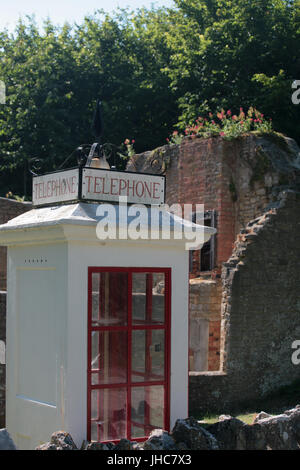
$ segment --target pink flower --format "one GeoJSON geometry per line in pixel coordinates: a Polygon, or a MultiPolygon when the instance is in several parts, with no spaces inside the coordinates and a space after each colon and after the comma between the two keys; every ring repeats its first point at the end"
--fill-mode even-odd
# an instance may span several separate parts
{"type": "Polygon", "coordinates": [[[228,110],[227,113],[228,116],[231,116],[232,112],[231,114],[231,110],[228,110]]]}
{"type": "Polygon", "coordinates": [[[220,132],[219,135],[223,137],[224,135],[225,137],[225,133],[224,132],[220,132]]]}
{"type": "Polygon", "coordinates": [[[136,143],[135,142],[134,138],[132,141],[132,144],[136,143]]]}
{"type": "Polygon", "coordinates": [[[235,115],[233,115],[232,118],[233,120],[237,120],[237,116],[235,115]]]}
{"type": "Polygon", "coordinates": [[[125,145],[129,145],[130,143],[129,139],[125,139],[124,143],[125,145]]]}
{"type": "Polygon", "coordinates": [[[173,131],[173,135],[175,136],[178,135],[178,131],[174,130],[176,131],[173,131]]]}

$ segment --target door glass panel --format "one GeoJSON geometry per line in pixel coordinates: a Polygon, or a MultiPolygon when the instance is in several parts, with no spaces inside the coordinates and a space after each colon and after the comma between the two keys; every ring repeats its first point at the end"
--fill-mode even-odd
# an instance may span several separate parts
{"type": "Polygon", "coordinates": [[[147,436],[153,429],[160,428],[164,428],[164,386],[140,386],[138,387],[133,387],[131,394],[131,438],[137,438],[147,436]]]}
{"type": "Polygon", "coordinates": [[[164,362],[165,349],[164,345],[165,337],[165,333],[163,329],[152,330],[149,329],[145,330],[132,330],[132,382],[140,382],[159,381],[164,380],[164,362]]]}
{"type": "Polygon", "coordinates": [[[168,279],[164,273],[138,272],[136,268],[123,270],[94,268],[89,286],[89,353],[91,360],[88,371],[89,389],[89,422],[88,435],[92,441],[113,441],[123,439],[146,438],[153,429],[165,427],[165,416],[166,412],[165,393],[169,381],[166,372],[165,343],[169,325],[165,323],[165,283],[168,279]],[[132,315],[128,315],[128,299],[132,299],[131,311],[132,315]],[[132,292],[128,291],[129,285],[132,285],[132,292]]]}
{"type": "Polygon", "coordinates": [[[154,324],[163,324],[165,320],[164,317],[164,305],[165,283],[165,278],[164,273],[132,273],[132,319],[134,325],[140,325],[145,324],[149,325],[154,324]]]}
{"type": "Polygon", "coordinates": [[[126,388],[115,389],[117,388],[105,389],[93,390],[92,393],[91,408],[92,430],[92,440],[99,440],[103,441],[121,439],[126,437],[127,398],[127,392],[126,388]]]}
{"type": "Polygon", "coordinates": [[[92,385],[100,384],[106,384],[127,383],[127,348],[128,346],[127,331],[92,331],[92,356],[91,361],[92,381],[92,385]]]}
{"type": "Polygon", "coordinates": [[[103,326],[118,326],[127,324],[128,306],[128,274],[121,272],[98,272],[92,274],[92,326],[96,327],[103,326]]]}

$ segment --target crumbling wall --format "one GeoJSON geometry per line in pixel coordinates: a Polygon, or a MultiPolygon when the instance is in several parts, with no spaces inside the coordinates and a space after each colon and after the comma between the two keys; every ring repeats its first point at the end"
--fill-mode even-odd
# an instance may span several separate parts
{"type": "Polygon", "coordinates": [[[217,242],[216,265],[220,267],[222,262],[227,260],[232,251],[232,247],[235,237],[234,228],[235,220],[234,216],[235,210],[229,186],[231,178],[224,174],[224,152],[226,153],[226,143],[221,138],[193,139],[185,138],[181,145],[163,146],[151,152],[146,152],[132,157],[127,166],[127,171],[135,171],[155,173],[165,170],[166,178],[166,203],[171,206],[173,204],[205,204],[205,210],[217,210],[217,242]]]}
{"type": "Polygon", "coordinates": [[[223,288],[222,315],[221,373],[190,373],[190,409],[199,411],[210,410],[223,411],[239,403],[262,397],[282,386],[289,384],[300,378],[300,366],[292,363],[292,343],[300,337],[300,193],[286,191],[280,195],[277,203],[265,214],[249,223],[238,236],[232,256],[224,265],[222,275],[223,288]]]}
{"type": "MultiPolygon", "coordinates": [[[[261,214],[275,200],[282,189],[295,183],[297,169],[300,165],[299,160],[299,149],[293,140],[276,134],[266,135],[249,134],[230,141],[217,137],[205,139],[186,137],[180,145],[169,145],[141,154],[133,156],[126,167],[130,171],[136,171],[154,173],[165,171],[166,177],[166,203],[170,205],[175,204],[204,204],[206,210],[216,210],[216,263],[215,270],[211,272],[211,280],[219,287],[222,263],[227,261],[231,256],[235,239],[240,230],[246,227],[247,223],[261,214]]],[[[206,363],[208,370],[219,370],[219,344],[221,317],[221,288],[216,289],[217,297],[213,288],[207,283],[208,277],[197,269],[191,273],[191,277],[199,276],[199,283],[190,285],[190,324],[192,333],[190,347],[190,366],[192,371],[196,370],[201,371],[206,363]],[[199,340],[197,345],[195,339],[196,333],[199,340]],[[203,344],[208,348],[206,354],[203,344]],[[198,360],[202,353],[202,360],[198,360]]]]}
{"type": "Polygon", "coordinates": [[[219,136],[205,139],[186,137],[180,145],[167,145],[132,157],[128,163],[127,170],[132,171],[155,173],[165,172],[166,178],[166,203],[170,205],[175,204],[204,204],[206,210],[217,210],[217,246],[216,267],[220,270],[223,262],[227,261],[231,255],[236,236],[249,221],[259,216],[266,207],[276,199],[279,192],[295,183],[300,167],[299,154],[299,148],[294,140],[277,134],[263,135],[250,134],[228,141],[219,136]]]}
{"type": "Polygon", "coordinates": [[[214,371],[219,370],[220,364],[220,319],[222,288],[221,279],[191,279],[190,284],[189,307],[190,337],[189,366],[191,371],[206,371],[204,370],[214,371]]]}

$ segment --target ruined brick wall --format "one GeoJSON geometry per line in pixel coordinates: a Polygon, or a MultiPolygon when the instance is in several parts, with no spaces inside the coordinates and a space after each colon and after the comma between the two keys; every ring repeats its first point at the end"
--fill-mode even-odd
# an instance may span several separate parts
{"type": "MultiPolygon", "coordinates": [[[[3,224],[21,214],[31,209],[31,203],[24,203],[11,199],[4,198],[0,198],[0,224],[3,224]]],[[[6,290],[6,247],[0,247],[0,290],[6,290]]]]}
{"type": "MultiPolygon", "coordinates": [[[[179,146],[165,146],[154,151],[134,156],[127,167],[128,171],[156,172],[156,167],[151,165],[151,161],[165,161],[167,166],[166,173],[166,203],[171,206],[173,204],[193,204],[195,209],[195,204],[205,204],[205,210],[216,210],[218,231],[216,237],[216,263],[220,270],[221,262],[226,260],[231,255],[234,238],[234,209],[228,182],[222,178],[223,156],[223,139],[187,139],[179,146]]],[[[198,334],[201,339],[201,345],[196,346],[196,339],[194,345],[196,349],[190,348],[190,370],[218,370],[219,366],[220,317],[221,297],[220,289],[214,290],[204,283],[201,285],[191,287],[190,294],[191,301],[190,308],[193,313],[190,323],[190,330],[192,335],[198,334]],[[201,361],[197,359],[200,355],[205,356],[201,361]],[[205,322],[212,321],[211,325],[205,322]],[[206,353],[205,348],[208,352],[208,358],[206,353]]]]}
{"type": "Polygon", "coordinates": [[[217,233],[216,237],[217,253],[216,265],[220,272],[223,263],[231,256],[234,242],[238,233],[252,219],[259,216],[262,212],[276,197],[274,190],[291,183],[295,176],[295,169],[291,163],[292,153],[298,153],[300,148],[295,148],[296,144],[292,139],[269,135],[260,136],[249,134],[228,142],[220,137],[204,139],[186,137],[180,145],[163,146],[151,152],[146,152],[132,157],[127,166],[127,170],[154,173],[159,172],[164,164],[166,179],[166,203],[170,205],[175,204],[204,204],[206,210],[217,210],[217,233]]]}
{"type": "MultiPolygon", "coordinates": [[[[208,357],[208,371],[218,371],[220,368],[220,354],[221,332],[221,324],[220,320],[214,320],[210,319],[209,326],[209,334],[208,357]]],[[[216,300],[219,301],[219,298],[216,300]]],[[[216,303],[219,305],[219,302],[216,303]]]]}
{"type": "Polygon", "coordinates": [[[219,370],[220,364],[220,319],[221,305],[222,287],[220,279],[192,279],[190,282],[190,310],[189,314],[190,330],[190,341],[189,362],[190,370],[211,370],[209,371],[219,370]],[[201,338],[200,345],[198,340],[199,336],[201,338]]]}
{"type": "Polygon", "coordinates": [[[292,342],[300,339],[300,290],[299,285],[300,271],[300,194],[288,191],[282,193],[279,200],[269,212],[251,222],[243,229],[238,237],[232,257],[224,265],[222,276],[223,286],[222,313],[222,324],[223,330],[221,352],[221,359],[223,370],[222,374],[190,373],[190,409],[201,411],[207,409],[225,412],[237,402],[243,402],[262,397],[282,386],[291,383],[300,378],[300,366],[292,364],[292,342]]]}
{"type": "Polygon", "coordinates": [[[166,203],[170,205],[175,204],[205,204],[205,210],[217,210],[217,258],[216,263],[219,267],[221,262],[227,260],[231,253],[235,236],[234,229],[234,205],[229,188],[230,178],[224,174],[224,140],[216,138],[208,139],[185,139],[180,146],[165,146],[150,152],[134,156],[126,167],[130,171],[155,172],[155,165],[151,167],[151,161],[163,159],[166,163],[166,203]]]}
{"type": "MultiPolygon", "coordinates": [[[[290,162],[292,152],[295,142],[287,138],[283,139],[273,135],[267,136],[247,135],[229,142],[219,137],[205,139],[185,138],[181,145],[164,146],[153,151],[133,156],[128,165],[127,170],[156,173],[165,165],[166,171],[166,204],[205,204],[205,210],[215,210],[217,218],[216,253],[216,270],[212,274],[213,279],[221,273],[222,265],[231,256],[234,242],[239,231],[251,220],[260,215],[276,196],[276,189],[279,185],[290,183],[294,176],[294,169],[290,162]]],[[[197,296],[195,286],[190,288],[190,323],[205,343],[209,353],[208,358],[200,362],[194,357],[205,351],[198,343],[197,349],[190,348],[190,370],[205,370],[193,368],[195,363],[207,364],[208,370],[219,370],[219,347],[221,312],[221,288],[217,292],[218,298],[204,281],[197,296]],[[205,319],[211,323],[206,326],[205,319]]],[[[198,276],[206,281],[207,275],[193,270],[191,277],[198,276]]]]}
{"type": "MultiPolygon", "coordinates": [[[[5,427],[5,361],[5,352],[2,344],[0,344],[0,429],[5,427]]],[[[6,294],[0,291],[0,342],[2,341],[6,344],[6,294]]]]}
{"type": "Polygon", "coordinates": [[[229,187],[234,204],[235,212],[235,227],[234,232],[236,237],[240,230],[246,226],[249,221],[259,216],[268,205],[276,199],[279,192],[286,186],[293,185],[297,177],[295,168],[292,162],[293,158],[297,158],[299,150],[295,141],[286,137],[282,138],[276,135],[266,135],[262,136],[250,135],[232,141],[226,142],[224,149],[224,157],[223,176],[227,174],[226,185],[229,181],[229,187]]]}

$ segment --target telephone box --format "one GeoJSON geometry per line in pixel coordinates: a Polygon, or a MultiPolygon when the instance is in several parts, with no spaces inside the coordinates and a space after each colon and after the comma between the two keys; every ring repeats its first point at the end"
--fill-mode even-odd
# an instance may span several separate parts
{"type": "MultiPolygon", "coordinates": [[[[86,439],[104,442],[126,438],[137,441],[145,439],[154,428],[169,430],[178,418],[186,418],[188,414],[188,256],[184,238],[163,236],[165,229],[177,234],[189,223],[157,207],[160,217],[157,232],[161,235],[153,239],[122,237],[114,239],[100,239],[97,227],[100,220],[98,203],[77,202],[70,204],[36,208],[0,226],[0,244],[8,246],[7,347],[6,427],[20,449],[32,449],[49,439],[53,431],[62,430],[70,432],[78,446],[86,439]]],[[[120,216],[120,207],[116,205],[116,217],[109,213],[107,218],[119,231],[126,230],[130,221],[120,216]]],[[[150,210],[148,206],[140,220],[140,234],[149,230],[150,210]]],[[[196,226],[204,232],[204,243],[214,232],[213,228],[196,226]]]]}

